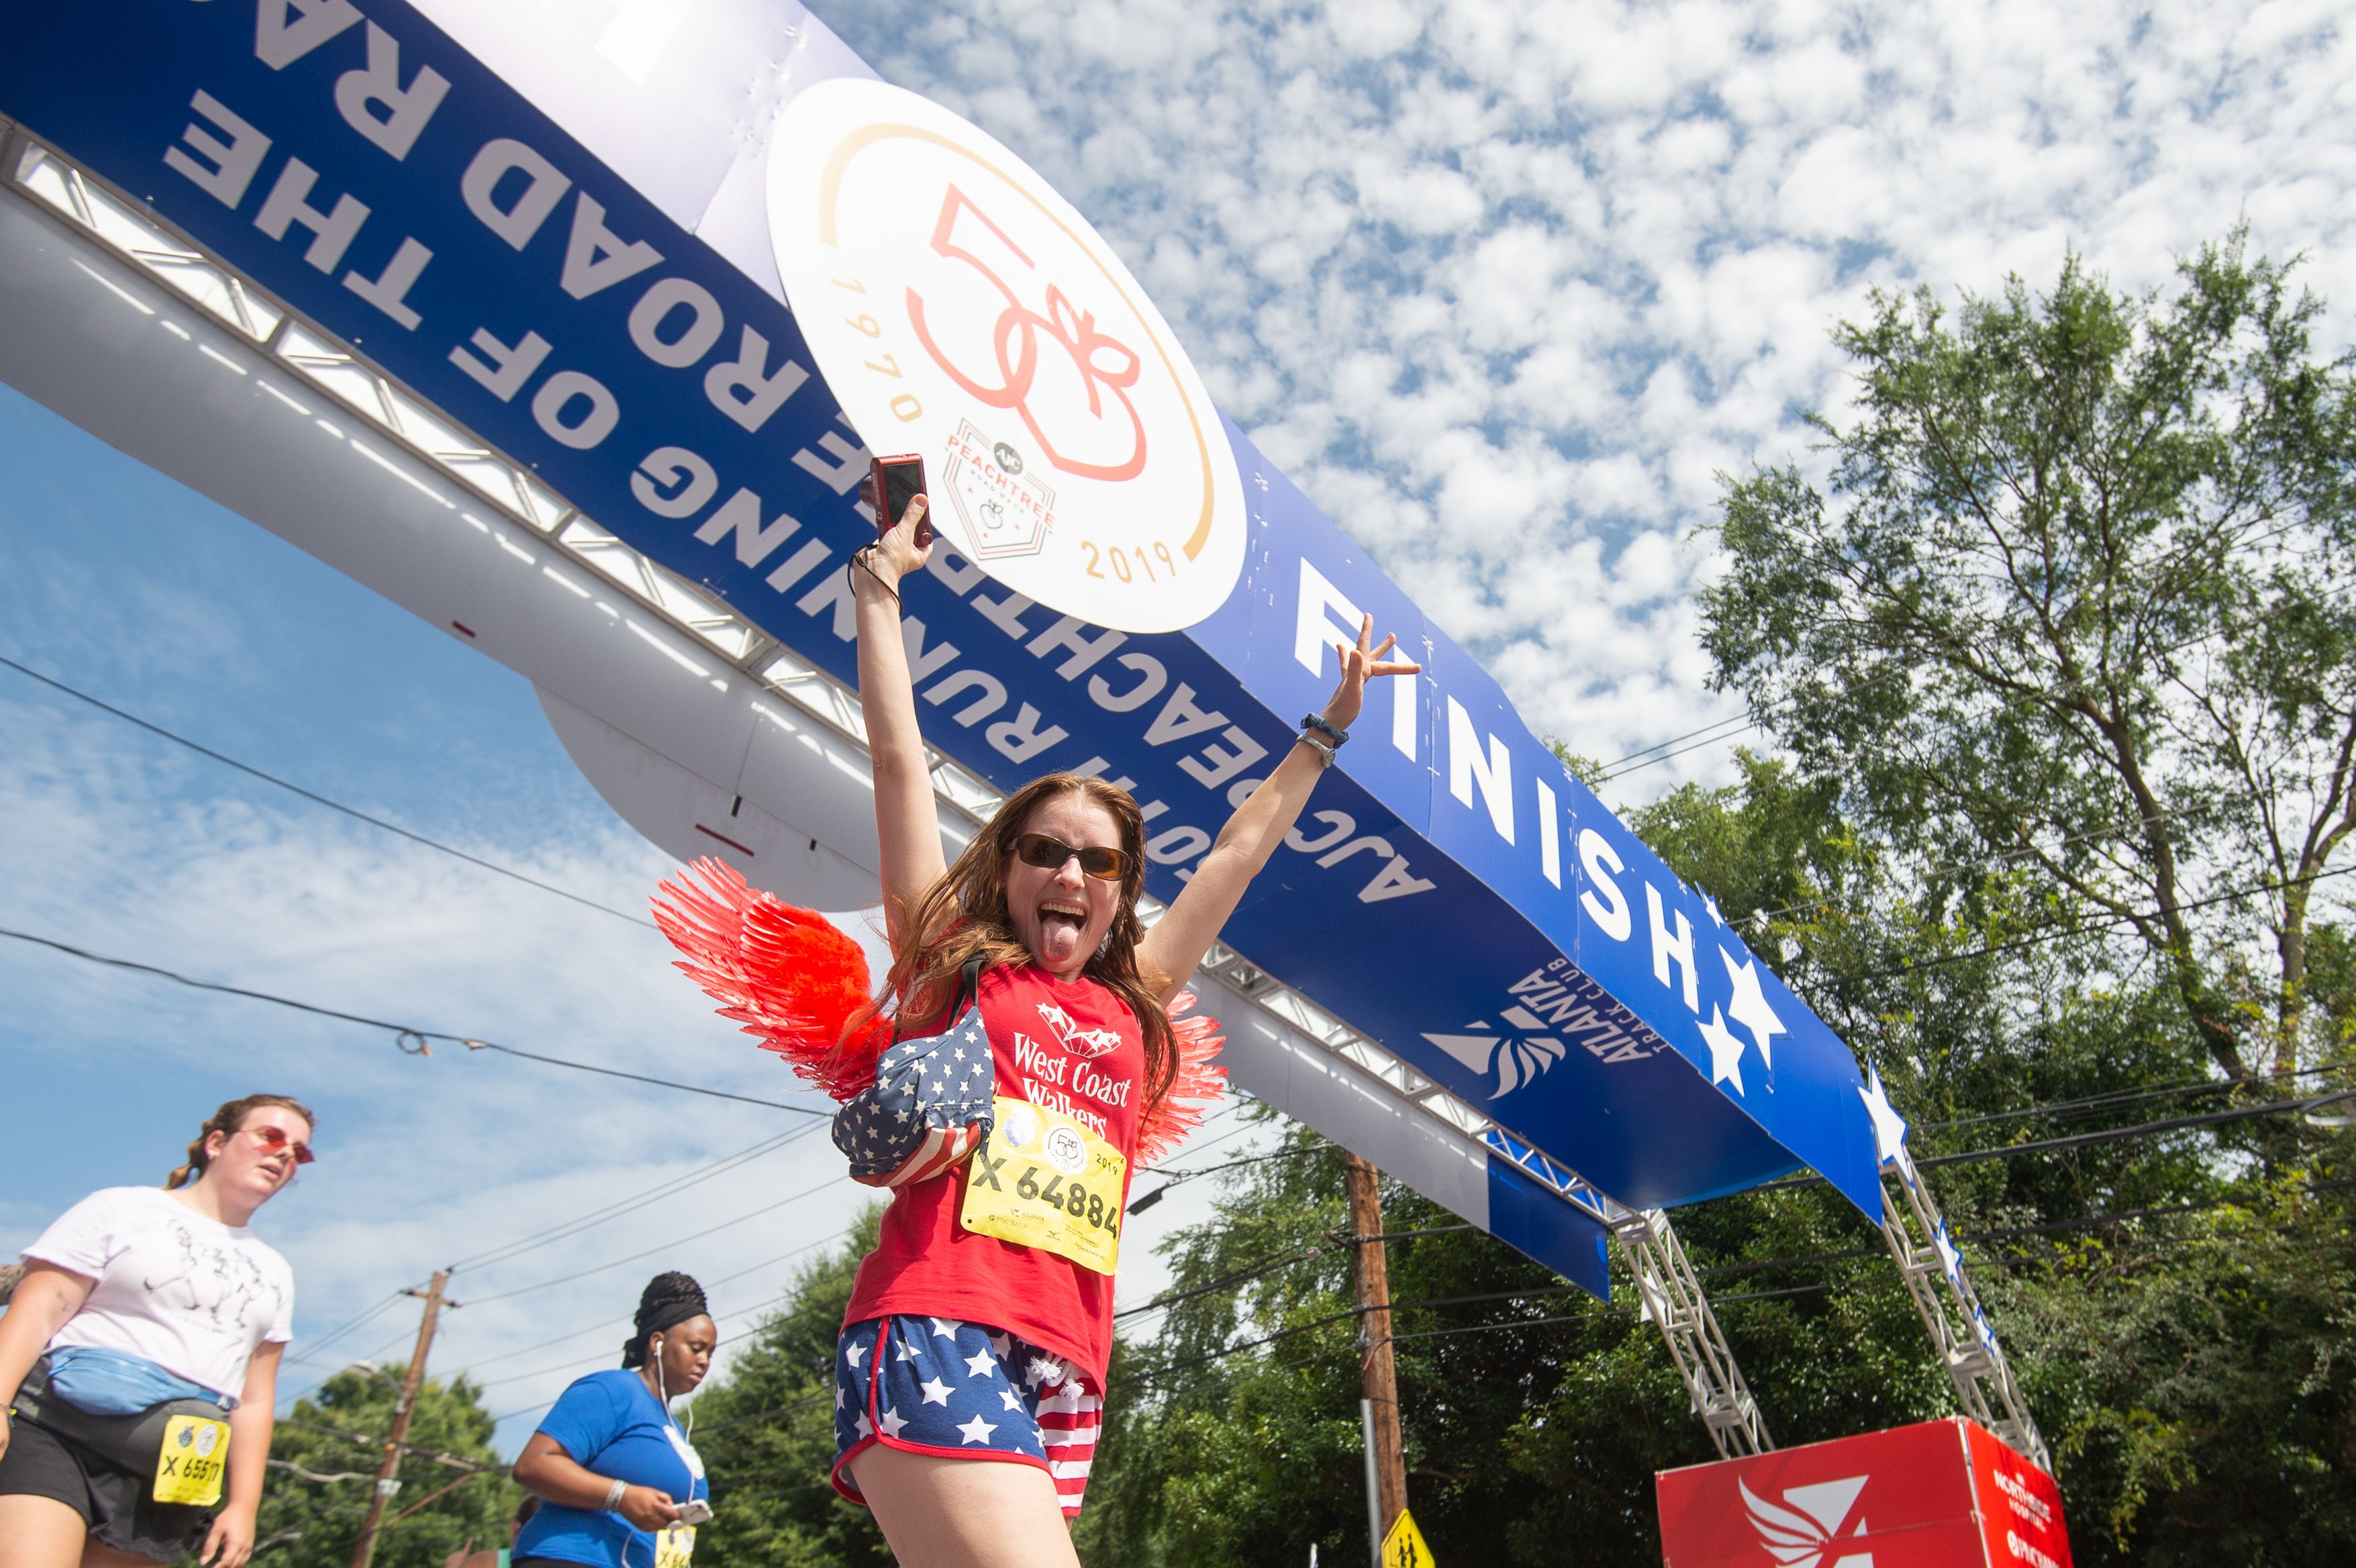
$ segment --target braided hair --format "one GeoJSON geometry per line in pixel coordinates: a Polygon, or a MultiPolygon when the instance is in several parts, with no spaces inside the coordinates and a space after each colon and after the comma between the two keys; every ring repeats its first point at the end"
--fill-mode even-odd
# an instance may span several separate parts
{"type": "Polygon", "coordinates": [[[650,1337],[693,1317],[710,1314],[704,1291],[695,1279],[682,1272],[669,1271],[656,1275],[645,1287],[636,1314],[633,1336],[624,1345],[622,1368],[633,1370],[646,1364],[650,1337]]]}
{"type": "Polygon", "coordinates": [[[289,1109],[316,1129],[317,1118],[307,1105],[291,1097],[270,1094],[252,1094],[222,1104],[203,1125],[195,1140],[187,1147],[187,1163],[171,1172],[163,1187],[166,1191],[174,1190],[202,1176],[209,1159],[206,1145],[213,1133],[231,1134],[241,1130],[247,1117],[256,1111],[269,1106],[289,1109]]]}

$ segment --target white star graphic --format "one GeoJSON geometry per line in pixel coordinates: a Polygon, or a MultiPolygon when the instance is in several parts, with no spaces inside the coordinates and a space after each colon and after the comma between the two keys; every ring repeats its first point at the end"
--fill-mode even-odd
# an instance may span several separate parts
{"type": "Polygon", "coordinates": [[[958,1329],[963,1326],[961,1320],[943,1319],[937,1316],[930,1319],[933,1326],[933,1334],[937,1337],[944,1337],[955,1340],[958,1329]]]}
{"type": "Polygon", "coordinates": [[[916,1350],[905,1341],[895,1341],[895,1359],[904,1362],[916,1359],[916,1350]]]}
{"type": "Polygon", "coordinates": [[[1724,928],[1725,922],[1713,897],[1704,893],[1703,900],[1707,913],[1715,926],[1724,928]]]}
{"type": "Polygon", "coordinates": [[[885,1409],[882,1413],[881,1419],[884,1436],[896,1439],[900,1436],[902,1429],[908,1423],[905,1418],[900,1418],[893,1410],[885,1409]]]}
{"type": "Polygon", "coordinates": [[[866,1353],[869,1347],[855,1344],[846,1347],[845,1351],[846,1361],[851,1368],[856,1369],[866,1353]]]}
{"type": "Polygon", "coordinates": [[[923,1403],[939,1403],[946,1408],[949,1402],[950,1390],[948,1384],[937,1378],[926,1380],[921,1386],[924,1391],[923,1403]]]}
{"type": "Polygon", "coordinates": [[[1772,1070],[1772,1037],[1776,1034],[1789,1031],[1764,999],[1754,960],[1747,959],[1739,967],[1722,947],[1719,953],[1733,984],[1733,997],[1727,1015],[1748,1028],[1759,1048],[1764,1065],[1772,1070]]]}
{"type": "Polygon", "coordinates": [[[855,1430],[859,1438],[865,1439],[874,1435],[875,1428],[866,1414],[862,1412],[858,1418],[855,1430]]]}
{"type": "Polygon", "coordinates": [[[1711,1053],[1711,1082],[1717,1084],[1730,1080],[1738,1093],[1748,1095],[1740,1073],[1740,1062],[1744,1044],[1726,1027],[1722,1010],[1714,1004],[1711,1018],[1699,1026],[1701,1035],[1711,1053]]]}
{"type": "Polygon", "coordinates": [[[1951,1282],[1961,1283],[1960,1251],[1954,1245],[1943,1219],[1933,1232],[1933,1240],[1941,1260],[1943,1268],[1951,1282]]]}
{"type": "Polygon", "coordinates": [[[1876,1069],[1869,1066],[1867,1088],[1858,1090],[1871,1119],[1879,1163],[1886,1165],[1903,1158],[1908,1123],[1891,1106],[1876,1069]]]}
{"type": "Polygon", "coordinates": [[[995,1355],[1002,1359],[1011,1354],[1011,1337],[1001,1333],[991,1333],[986,1337],[995,1355]]]}
{"type": "Polygon", "coordinates": [[[995,1429],[994,1424],[986,1422],[978,1413],[970,1422],[958,1425],[956,1429],[960,1433],[966,1444],[984,1443],[995,1429]]]}
{"type": "Polygon", "coordinates": [[[1021,1397],[1012,1389],[1008,1388],[1001,1391],[1001,1397],[1006,1410],[1012,1412],[1019,1412],[1022,1408],[1021,1397]]]}
{"type": "Polygon", "coordinates": [[[964,1359],[969,1369],[969,1377],[989,1377],[996,1370],[997,1363],[990,1351],[986,1348],[964,1359]]]}

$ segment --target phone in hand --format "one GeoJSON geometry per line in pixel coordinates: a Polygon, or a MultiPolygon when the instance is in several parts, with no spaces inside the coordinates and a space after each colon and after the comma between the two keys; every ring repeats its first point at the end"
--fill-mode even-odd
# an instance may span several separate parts
{"type": "MultiPolygon", "coordinates": [[[[869,499],[874,510],[879,538],[898,522],[912,499],[926,493],[925,464],[919,454],[873,458],[869,479],[869,499]]],[[[929,514],[918,525],[914,542],[919,549],[928,546],[935,535],[929,514]]]]}
{"type": "Polygon", "coordinates": [[[709,1522],[713,1517],[713,1511],[708,1503],[701,1499],[691,1498],[680,1503],[678,1523],[689,1526],[700,1526],[709,1522]]]}

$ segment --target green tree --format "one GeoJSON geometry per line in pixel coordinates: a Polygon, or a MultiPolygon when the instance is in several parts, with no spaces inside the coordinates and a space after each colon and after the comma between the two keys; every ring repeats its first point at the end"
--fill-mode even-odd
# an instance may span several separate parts
{"type": "Polygon", "coordinates": [[[1904,852],[1926,909],[1972,897],[1991,864],[2019,871],[2055,903],[2051,915],[2126,931],[2157,963],[2204,1050],[2229,1074],[2296,1069],[2306,1043],[2312,901],[2356,821],[2355,400],[2347,360],[2325,360],[2310,345],[2321,305],[2292,290],[2288,269],[2244,258],[2239,234],[2183,263],[2172,295],[2125,298],[2072,256],[2041,298],[2015,278],[1998,299],[1966,298],[1953,323],[1930,293],[1875,296],[1871,318],[1835,333],[1858,371],[1853,420],[1815,419],[1831,462],[1826,492],[1787,465],[1729,483],[1718,532],[1733,568],[1702,596],[1705,640],[1721,686],[1739,692],[1808,780],[1829,783],[1864,832],[1904,852]],[[2272,936],[2270,958],[2247,939],[2254,913],[2272,936]]]}
{"type": "MultiPolygon", "coordinates": [[[[2243,1128],[2231,1124],[1944,1167],[1931,1176],[2056,1454],[2083,1563],[2243,1563],[2322,1565],[2356,1553],[2356,1405],[2350,1390],[2350,1226],[2337,1164],[2321,1146],[2270,1183],[2248,1179],[2243,1128]]],[[[1925,1156],[1985,1150],[2216,1103],[2179,1093],[2205,1061],[2167,980],[2100,984],[2098,935],[2003,945],[2045,909],[2006,867],[1973,893],[1976,913],[1932,920],[1892,893],[1891,853],[1868,848],[1837,811],[1838,790],[1781,764],[1743,755],[1734,786],[1683,789],[1630,814],[1632,824],[1687,880],[1708,887],[1837,1028],[1875,1052],[1925,1156]],[[2091,1098],[2117,1106],[2056,1113],[2035,1108],[2091,1098]]],[[[1227,1176],[1215,1218],[1167,1243],[1179,1301],[1133,1325],[1116,1359],[1109,1424],[1077,1540],[1089,1564],[1257,1564],[1364,1550],[1357,1359],[1337,1160],[1298,1133],[1287,1154],[1227,1176]]],[[[1402,1308],[1395,1327],[1412,1507],[1441,1561],[1647,1565],[1659,1562],[1652,1475],[1714,1456],[1654,1329],[1626,1306],[1594,1304],[1488,1237],[1460,1230],[1391,1243],[1394,1299],[1446,1304],[1402,1308]]],[[[1952,1413],[1952,1392],[1873,1227],[1820,1183],[1691,1205],[1676,1220],[1778,1442],[1806,1443],[1952,1413]]],[[[1453,1218],[1394,1186],[1385,1191],[1387,1230],[1450,1226],[1453,1218]]]]}
{"type": "MultiPolygon", "coordinates": [[[[255,1560],[268,1568],[348,1568],[370,1498],[384,1435],[390,1429],[405,1367],[348,1367],[297,1402],[274,1430],[272,1469],[258,1518],[257,1541],[275,1541],[255,1560]]],[[[506,1464],[490,1446],[495,1420],[481,1403],[479,1390],[462,1378],[449,1385],[429,1379],[420,1390],[397,1476],[402,1487],[388,1508],[373,1559],[382,1568],[435,1568],[471,1540],[477,1549],[503,1547],[521,1493],[508,1477],[506,1464]]]]}

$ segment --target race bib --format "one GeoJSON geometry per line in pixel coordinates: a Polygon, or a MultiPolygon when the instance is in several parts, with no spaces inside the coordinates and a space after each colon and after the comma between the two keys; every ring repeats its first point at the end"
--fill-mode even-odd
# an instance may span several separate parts
{"type": "Polygon", "coordinates": [[[969,1162],[960,1222],[967,1230],[1051,1251],[1103,1274],[1115,1273],[1127,1161],[1115,1148],[1078,1122],[1031,1103],[1001,1096],[994,1100],[994,1127],[969,1162]]]}
{"type": "Polygon", "coordinates": [[[655,1568],[690,1568],[695,1541],[696,1528],[689,1525],[673,1525],[658,1531],[655,1536],[656,1552],[655,1568]]]}
{"type": "Polygon", "coordinates": [[[226,1422],[182,1412],[168,1418],[155,1475],[152,1497],[158,1503],[210,1507],[220,1501],[230,1431],[226,1422]]]}

